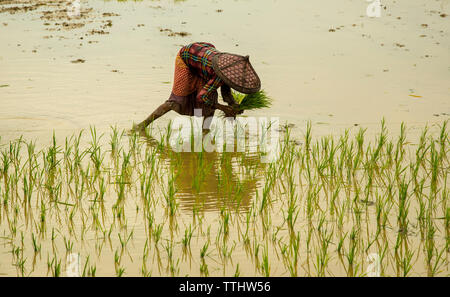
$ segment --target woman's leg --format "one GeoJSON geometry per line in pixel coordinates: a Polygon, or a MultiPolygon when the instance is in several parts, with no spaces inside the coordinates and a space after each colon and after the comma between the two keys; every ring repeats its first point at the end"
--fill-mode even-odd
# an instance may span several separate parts
{"type": "Polygon", "coordinates": [[[150,124],[155,120],[162,116],[171,110],[173,110],[179,113],[183,110],[180,104],[183,102],[183,97],[193,92],[192,87],[192,83],[195,77],[190,71],[186,65],[181,58],[179,54],[177,54],[175,61],[174,82],[171,95],[168,100],[162,104],[150,115],[142,122],[139,125],[135,126],[134,130],[143,130],[150,124]],[[180,103],[176,103],[178,99],[180,103]]]}
{"type": "Polygon", "coordinates": [[[203,130],[204,132],[208,132],[210,130],[210,126],[212,122],[214,116],[215,110],[214,108],[207,108],[205,109],[204,110],[205,114],[203,116],[203,130]]]}
{"type": "Polygon", "coordinates": [[[168,101],[167,101],[162,104],[151,114],[143,121],[135,127],[135,130],[143,130],[155,120],[172,110],[177,112],[178,114],[180,111],[180,105],[174,102],[168,101]]]}

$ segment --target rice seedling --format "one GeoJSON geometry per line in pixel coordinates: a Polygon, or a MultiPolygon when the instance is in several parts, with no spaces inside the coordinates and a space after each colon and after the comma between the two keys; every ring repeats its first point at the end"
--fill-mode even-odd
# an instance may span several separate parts
{"type": "Polygon", "coordinates": [[[270,107],[272,103],[272,98],[268,97],[265,91],[263,90],[262,90],[255,93],[244,95],[246,94],[236,93],[238,92],[233,92],[233,96],[237,104],[239,104],[239,110],[243,111],[246,110],[254,110],[259,109],[266,108],[270,107]]]}
{"type": "Polygon", "coordinates": [[[203,246],[200,251],[200,258],[203,259],[207,256],[208,256],[207,250],[208,252],[209,244],[210,244],[208,240],[203,246]]]}
{"type": "Polygon", "coordinates": [[[236,268],[234,275],[234,277],[239,277],[240,275],[239,263],[237,263],[236,268]]]}
{"type": "Polygon", "coordinates": [[[52,260],[51,265],[52,263],[51,268],[52,275],[53,277],[57,277],[61,276],[61,260],[58,260],[55,255],[55,257],[52,260]]]}
{"type": "Polygon", "coordinates": [[[131,135],[127,137],[116,127],[111,127],[109,140],[104,138],[105,133],[92,126],[86,136],[82,132],[59,141],[55,134],[44,147],[22,138],[0,145],[0,231],[2,243],[0,249],[5,256],[0,261],[0,272],[9,275],[63,275],[60,254],[83,252],[87,257],[82,270],[82,276],[125,275],[228,275],[231,270],[234,275],[289,275],[352,276],[369,275],[366,258],[369,253],[375,253],[379,262],[379,274],[385,276],[444,276],[448,265],[450,211],[448,205],[448,128],[446,120],[440,126],[425,127],[415,141],[408,135],[406,125],[401,124],[397,137],[391,137],[384,119],[374,139],[368,139],[369,129],[347,130],[340,136],[314,137],[312,124],[307,122],[300,147],[292,139],[299,135],[283,125],[279,160],[265,165],[258,161],[261,154],[248,152],[222,152],[176,153],[168,145],[172,131],[170,124],[156,142],[131,135]],[[219,263],[223,269],[217,269],[213,263],[219,263]]]}
{"type": "Polygon", "coordinates": [[[209,274],[208,266],[204,260],[202,259],[200,266],[200,273],[201,275],[206,277],[210,275],[209,274]]]}
{"type": "Polygon", "coordinates": [[[191,239],[192,239],[193,231],[191,227],[191,225],[189,225],[189,228],[186,228],[184,233],[184,237],[182,239],[182,243],[184,248],[186,248],[190,247],[191,239]]]}
{"type": "Polygon", "coordinates": [[[269,277],[270,275],[270,265],[269,261],[268,250],[267,246],[265,246],[263,251],[261,265],[261,269],[265,277],[269,277]]]}

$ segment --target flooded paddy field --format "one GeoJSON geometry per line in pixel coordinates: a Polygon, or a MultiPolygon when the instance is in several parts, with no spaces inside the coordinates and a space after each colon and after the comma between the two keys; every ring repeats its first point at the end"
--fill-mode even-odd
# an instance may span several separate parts
{"type": "Polygon", "coordinates": [[[367,1],[229,1],[80,1],[80,14],[71,14],[73,7],[68,1],[0,0],[0,254],[0,275],[16,276],[186,276],[448,276],[449,238],[448,174],[449,170],[448,121],[450,110],[450,74],[449,1],[384,1],[380,17],[371,18],[366,15],[367,1]],[[178,115],[169,112],[142,135],[126,133],[133,123],[141,121],[170,95],[175,55],[181,46],[194,41],[209,41],[222,51],[249,54],[265,90],[275,101],[270,109],[245,113],[245,116],[280,118],[279,158],[271,163],[261,162],[262,152],[175,152],[169,144],[170,124],[178,115]]]}
{"type": "Polygon", "coordinates": [[[114,127],[109,135],[101,135],[92,127],[84,138],[82,133],[66,139],[64,145],[58,146],[55,138],[50,146],[38,152],[34,143],[19,139],[2,148],[1,173],[2,273],[9,275],[47,275],[60,276],[73,270],[74,258],[79,275],[210,276],[320,276],[341,275],[425,276],[446,275],[448,267],[450,213],[448,203],[448,129],[445,121],[437,138],[424,129],[418,145],[410,145],[404,125],[398,138],[391,138],[383,122],[377,139],[368,139],[363,128],[354,136],[347,134],[314,139],[309,123],[301,146],[291,139],[289,127],[283,132],[278,159],[269,163],[261,162],[262,153],[176,152],[169,148],[170,127],[162,131],[159,138],[134,134],[128,137],[114,127]]]}

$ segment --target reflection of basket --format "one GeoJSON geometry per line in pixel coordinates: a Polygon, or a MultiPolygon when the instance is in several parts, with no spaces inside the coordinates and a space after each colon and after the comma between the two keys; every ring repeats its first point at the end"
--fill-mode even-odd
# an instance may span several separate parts
{"type": "Polygon", "coordinates": [[[250,110],[266,108],[271,106],[272,104],[272,99],[266,95],[265,91],[261,89],[261,91],[246,95],[233,92],[233,96],[235,100],[239,105],[238,109],[242,111],[245,110],[250,110]]]}
{"type": "Polygon", "coordinates": [[[212,64],[215,73],[230,87],[242,93],[249,94],[254,93],[259,91],[261,87],[261,83],[259,78],[249,61],[249,56],[243,56],[227,53],[219,53],[213,57],[212,64]]]}

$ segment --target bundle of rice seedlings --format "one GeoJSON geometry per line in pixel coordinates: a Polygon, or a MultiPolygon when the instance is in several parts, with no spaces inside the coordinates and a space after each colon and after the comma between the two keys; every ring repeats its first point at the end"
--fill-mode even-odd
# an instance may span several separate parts
{"type": "Polygon", "coordinates": [[[233,96],[235,100],[239,105],[239,110],[243,111],[246,110],[252,110],[266,108],[271,106],[272,104],[272,98],[268,97],[264,90],[262,90],[255,93],[249,94],[243,94],[241,93],[233,92],[233,96]]]}

